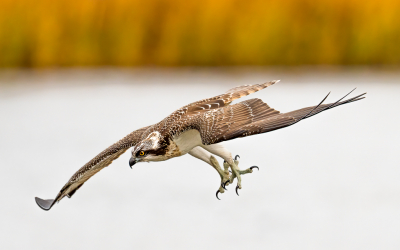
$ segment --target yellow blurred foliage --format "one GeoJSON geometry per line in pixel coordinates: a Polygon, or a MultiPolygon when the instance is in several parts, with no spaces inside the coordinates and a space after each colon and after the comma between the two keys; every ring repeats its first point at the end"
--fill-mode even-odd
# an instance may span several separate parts
{"type": "Polygon", "coordinates": [[[0,0],[0,67],[27,67],[107,65],[267,65],[328,64],[400,64],[400,0],[316,0],[201,0],[83,0],[79,1],[63,0],[0,0]]]}

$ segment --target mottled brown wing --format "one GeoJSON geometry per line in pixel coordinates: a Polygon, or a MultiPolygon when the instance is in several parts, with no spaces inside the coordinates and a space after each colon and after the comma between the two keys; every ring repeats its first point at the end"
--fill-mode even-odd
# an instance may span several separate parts
{"type": "Polygon", "coordinates": [[[163,134],[175,135],[180,133],[192,118],[209,111],[218,109],[223,108],[229,105],[232,101],[263,89],[276,83],[280,80],[274,80],[266,83],[253,85],[246,85],[234,88],[229,90],[224,94],[220,95],[210,98],[201,100],[187,105],[175,111],[155,126],[155,128],[163,134]]]}
{"type": "Polygon", "coordinates": [[[199,130],[203,144],[208,145],[232,139],[231,134],[243,127],[270,117],[280,114],[280,112],[270,107],[261,100],[256,98],[244,101],[234,105],[230,105],[223,108],[213,110],[200,114],[187,123],[193,128],[199,130]]]}
{"type": "Polygon", "coordinates": [[[148,126],[135,131],[129,134],[125,137],[119,141],[109,147],[103,151],[87,163],[76,172],[64,186],[60,191],[57,196],[54,200],[43,200],[37,197],[35,199],[37,203],[41,208],[45,210],[49,210],[54,204],[66,196],[70,198],[85,182],[95,174],[112,163],[112,161],[116,159],[128,149],[133,146],[140,141],[142,133],[147,130],[151,126],[148,126]]]}
{"type": "Polygon", "coordinates": [[[256,92],[274,84],[280,81],[278,80],[275,80],[261,84],[249,85],[245,85],[233,88],[229,90],[225,93],[211,98],[201,100],[187,105],[183,107],[188,115],[193,114],[201,113],[210,110],[224,107],[228,105],[233,101],[240,98],[256,92]]]}
{"type": "Polygon", "coordinates": [[[241,137],[268,132],[295,124],[303,119],[308,118],[323,111],[348,103],[363,99],[365,93],[341,102],[343,98],[334,103],[326,104],[321,104],[325,99],[318,105],[301,109],[283,114],[278,111],[271,108],[259,99],[253,99],[242,102],[219,109],[213,110],[199,115],[194,119],[189,122],[189,127],[199,130],[201,135],[203,144],[213,144],[241,137]]]}

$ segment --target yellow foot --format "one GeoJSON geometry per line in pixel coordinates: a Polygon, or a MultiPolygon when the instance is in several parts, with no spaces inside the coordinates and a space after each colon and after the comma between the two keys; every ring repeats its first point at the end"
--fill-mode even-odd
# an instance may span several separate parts
{"type": "Polygon", "coordinates": [[[238,196],[239,195],[237,190],[242,188],[241,183],[241,175],[252,173],[254,168],[257,168],[258,170],[260,169],[256,166],[253,166],[249,168],[244,170],[240,170],[238,166],[239,163],[238,158],[240,158],[237,154],[230,165],[228,162],[224,161],[224,168],[230,168],[232,173],[228,181],[225,182],[223,187],[224,187],[230,183],[233,183],[234,179],[237,178],[237,185],[235,189],[235,190],[238,196]]]}
{"type": "Polygon", "coordinates": [[[219,199],[220,200],[218,196],[219,193],[224,193],[226,189],[225,187],[225,183],[230,181],[230,173],[227,166],[226,168],[224,164],[224,169],[223,171],[218,162],[215,158],[216,157],[211,156],[210,159],[211,162],[213,167],[216,169],[219,174],[221,179],[221,183],[218,190],[217,189],[216,195],[217,199],[219,199]]]}

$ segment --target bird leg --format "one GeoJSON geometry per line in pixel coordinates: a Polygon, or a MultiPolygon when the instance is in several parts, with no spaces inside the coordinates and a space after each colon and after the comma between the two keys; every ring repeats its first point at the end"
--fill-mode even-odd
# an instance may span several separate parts
{"type": "Polygon", "coordinates": [[[230,178],[230,174],[227,167],[226,167],[224,163],[224,170],[221,168],[217,160],[214,156],[211,155],[210,158],[211,165],[212,165],[214,169],[216,169],[219,174],[221,179],[221,183],[219,188],[217,192],[217,199],[218,197],[218,193],[224,193],[225,189],[226,191],[224,183],[229,182],[230,178]]]}
{"type": "Polygon", "coordinates": [[[259,168],[254,166],[244,170],[240,170],[238,166],[239,162],[238,160],[239,156],[237,154],[233,160],[231,154],[223,145],[217,144],[212,144],[210,145],[202,145],[201,147],[197,147],[193,149],[188,153],[193,156],[199,158],[213,166],[217,170],[221,177],[221,186],[217,192],[217,199],[218,197],[218,192],[223,193],[225,188],[229,183],[233,183],[234,179],[237,178],[236,192],[238,195],[238,189],[241,189],[241,175],[253,172],[253,168],[259,168]],[[223,172],[218,163],[214,157],[210,153],[214,154],[224,159],[224,170],[223,172]],[[229,168],[231,172],[231,176],[229,173],[229,168]],[[206,155],[204,151],[208,151],[206,155]],[[207,158],[203,156],[208,155],[207,158]]]}

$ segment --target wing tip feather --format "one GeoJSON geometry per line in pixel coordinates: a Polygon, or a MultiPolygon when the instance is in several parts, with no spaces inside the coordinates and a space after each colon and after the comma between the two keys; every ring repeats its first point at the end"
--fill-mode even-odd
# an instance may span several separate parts
{"type": "Polygon", "coordinates": [[[279,82],[281,81],[279,80],[274,80],[267,82],[263,84],[266,88],[267,87],[279,82]]]}
{"type": "Polygon", "coordinates": [[[38,206],[42,209],[46,211],[50,210],[55,203],[55,199],[50,199],[44,200],[38,197],[35,197],[35,200],[38,206]]]}

